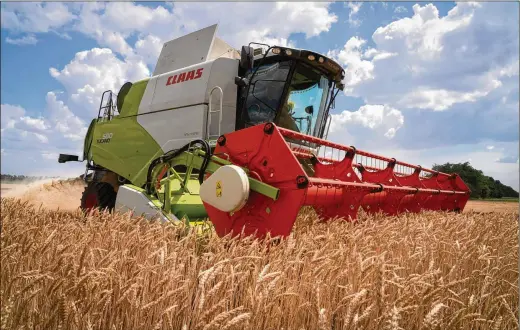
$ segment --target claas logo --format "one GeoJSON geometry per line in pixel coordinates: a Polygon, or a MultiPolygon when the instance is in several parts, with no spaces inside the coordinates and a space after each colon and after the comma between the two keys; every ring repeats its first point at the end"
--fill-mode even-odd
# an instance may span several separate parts
{"type": "Polygon", "coordinates": [[[173,76],[169,76],[166,85],[170,85],[179,83],[191,80],[199,79],[202,75],[203,71],[203,68],[198,68],[200,69],[184,72],[173,76]]]}

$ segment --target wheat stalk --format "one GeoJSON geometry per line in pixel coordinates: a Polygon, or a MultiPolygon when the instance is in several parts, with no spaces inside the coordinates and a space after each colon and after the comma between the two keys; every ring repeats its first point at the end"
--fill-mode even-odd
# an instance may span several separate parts
{"type": "Polygon", "coordinates": [[[492,213],[488,214],[427,212],[393,217],[365,214],[357,224],[342,221],[319,223],[313,209],[302,210],[290,237],[276,244],[250,239],[221,238],[210,232],[199,235],[181,228],[121,215],[95,212],[85,216],[80,212],[61,212],[34,207],[13,199],[1,199],[0,219],[2,226],[0,283],[1,329],[33,328],[70,329],[188,329],[192,330],[227,329],[415,329],[419,328],[466,329],[478,328],[507,329],[518,327],[518,232],[517,213],[492,213]]]}

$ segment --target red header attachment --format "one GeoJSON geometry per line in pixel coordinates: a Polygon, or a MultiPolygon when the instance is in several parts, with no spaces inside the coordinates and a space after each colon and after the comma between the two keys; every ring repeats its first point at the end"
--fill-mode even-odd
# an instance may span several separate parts
{"type": "Polygon", "coordinates": [[[245,167],[259,180],[280,189],[279,199],[275,201],[267,197],[252,191],[245,207],[232,214],[225,213],[207,204],[205,206],[219,236],[225,235],[231,232],[235,235],[255,235],[263,238],[268,232],[273,236],[289,236],[301,206],[312,206],[323,220],[342,218],[348,221],[356,220],[360,208],[369,213],[383,212],[388,215],[396,215],[403,212],[419,212],[423,210],[462,211],[469,198],[469,190],[458,175],[449,175],[402,162],[392,158],[384,157],[278,127],[270,122],[227,134],[220,138],[215,150],[215,154],[227,154],[232,163],[245,167]]]}

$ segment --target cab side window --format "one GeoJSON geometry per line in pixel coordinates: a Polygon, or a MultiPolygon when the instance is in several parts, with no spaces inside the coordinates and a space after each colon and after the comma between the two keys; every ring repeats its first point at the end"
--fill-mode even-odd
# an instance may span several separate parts
{"type": "MultiPolygon", "coordinates": [[[[291,63],[287,61],[278,63],[265,65],[260,67],[254,76],[252,82],[250,79],[250,84],[249,91],[245,90],[246,96],[246,104],[242,114],[242,119],[246,127],[255,125],[271,121],[274,121],[278,109],[280,104],[284,89],[290,69],[291,63]]],[[[249,79],[254,71],[245,76],[249,79]]]]}

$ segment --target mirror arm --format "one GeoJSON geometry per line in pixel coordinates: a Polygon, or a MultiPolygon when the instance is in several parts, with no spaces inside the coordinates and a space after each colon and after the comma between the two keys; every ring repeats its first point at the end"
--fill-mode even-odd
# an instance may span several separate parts
{"type": "Polygon", "coordinates": [[[248,79],[244,77],[236,76],[235,79],[235,84],[240,87],[245,87],[250,84],[249,83],[248,79]]]}

